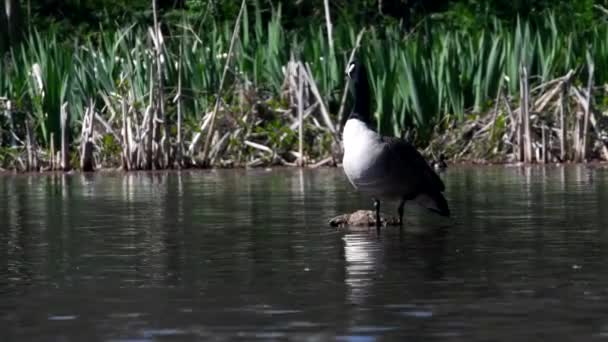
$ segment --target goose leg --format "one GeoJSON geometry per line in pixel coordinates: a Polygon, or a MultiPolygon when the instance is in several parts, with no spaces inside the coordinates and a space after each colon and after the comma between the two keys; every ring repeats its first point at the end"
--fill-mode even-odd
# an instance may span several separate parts
{"type": "Polygon", "coordinates": [[[399,222],[400,229],[401,228],[403,228],[403,219],[404,211],[405,199],[402,199],[400,204],[398,208],[399,222]]]}
{"type": "Polygon", "coordinates": [[[380,202],[378,199],[374,199],[374,206],[376,214],[376,227],[378,234],[380,231],[381,220],[380,217],[380,202]]]}

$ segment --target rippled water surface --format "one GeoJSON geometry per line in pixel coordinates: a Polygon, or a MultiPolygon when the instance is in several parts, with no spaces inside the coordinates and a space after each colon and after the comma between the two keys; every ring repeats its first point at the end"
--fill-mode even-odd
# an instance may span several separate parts
{"type": "MultiPolygon", "coordinates": [[[[531,341],[578,341],[608,338],[608,170],[587,167],[497,168],[453,168],[443,175],[453,216],[452,222],[438,222],[413,205],[408,207],[406,230],[386,229],[378,236],[375,231],[338,231],[328,226],[327,219],[344,212],[371,208],[370,200],[353,192],[340,170],[213,171],[79,175],[0,175],[0,341],[97,341],[298,340],[374,341],[378,340],[531,341]]],[[[394,203],[382,206],[390,214],[396,210],[394,203]]]]}

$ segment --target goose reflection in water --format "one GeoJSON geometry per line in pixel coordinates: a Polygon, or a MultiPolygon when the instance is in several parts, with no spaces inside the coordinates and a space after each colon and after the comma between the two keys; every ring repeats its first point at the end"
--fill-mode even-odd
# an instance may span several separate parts
{"type": "Polygon", "coordinates": [[[345,282],[348,292],[347,296],[350,303],[357,305],[366,304],[366,298],[377,298],[379,294],[375,293],[376,289],[383,289],[389,299],[392,291],[414,294],[424,290],[428,281],[435,281],[442,280],[444,276],[445,254],[446,239],[449,228],[438,227],[420,234],[412,234],[395,231],[389,231],[383,236],[379,237],[366,231],[360,232],[348,232],[343,235],[345,266],[345,282]]]}

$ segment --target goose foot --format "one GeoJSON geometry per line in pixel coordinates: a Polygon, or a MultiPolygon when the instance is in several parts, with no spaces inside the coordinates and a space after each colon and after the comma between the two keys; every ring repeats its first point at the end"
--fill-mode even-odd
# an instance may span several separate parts
{"type": "Polygon", "coordinates": [[[403,199],[400,204],[398,208],[399,224],[400,228],[403,228],[403,219],[404,211],[405,199],[403,199]]]}

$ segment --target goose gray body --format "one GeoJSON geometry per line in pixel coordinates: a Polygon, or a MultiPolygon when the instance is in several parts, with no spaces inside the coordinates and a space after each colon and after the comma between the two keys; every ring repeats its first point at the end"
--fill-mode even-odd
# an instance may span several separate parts
{"type": "Polygon", "coordinates": [[[370,124],[369,97],[369,87],[365,70],[362,65],[354,63],[349,68],[349,75],[353,82],[355,97],[355,106],[344,127],[343,136],[344,149],[343,168],[348,179],[354,188],[373,197],[376,201],[376,210],[379,217],[379,199],[400,200],[399,214],[402,221],[403,209],[404,202],[413,200],[425,207],[444,216],[449,216],[449,210],[447,202],[442,194],[445,188],[443,182],[413,145],[400,138],[382,136],[372,129],[370,124]]]}
{"type": "Polygon", "coordinates": [[[449,216],[449,210],[446,202],[441,193],[445,188],[443,182],[414,147],[403,139],[398,138],[381,136],[357,118],[348,120],[344,128],[343,139],[345,150],[343,160],[343,169],[351,184],[358,190],[379,199],[394,200],[414,200],[424,206],[445,216],[449,216]]]}

